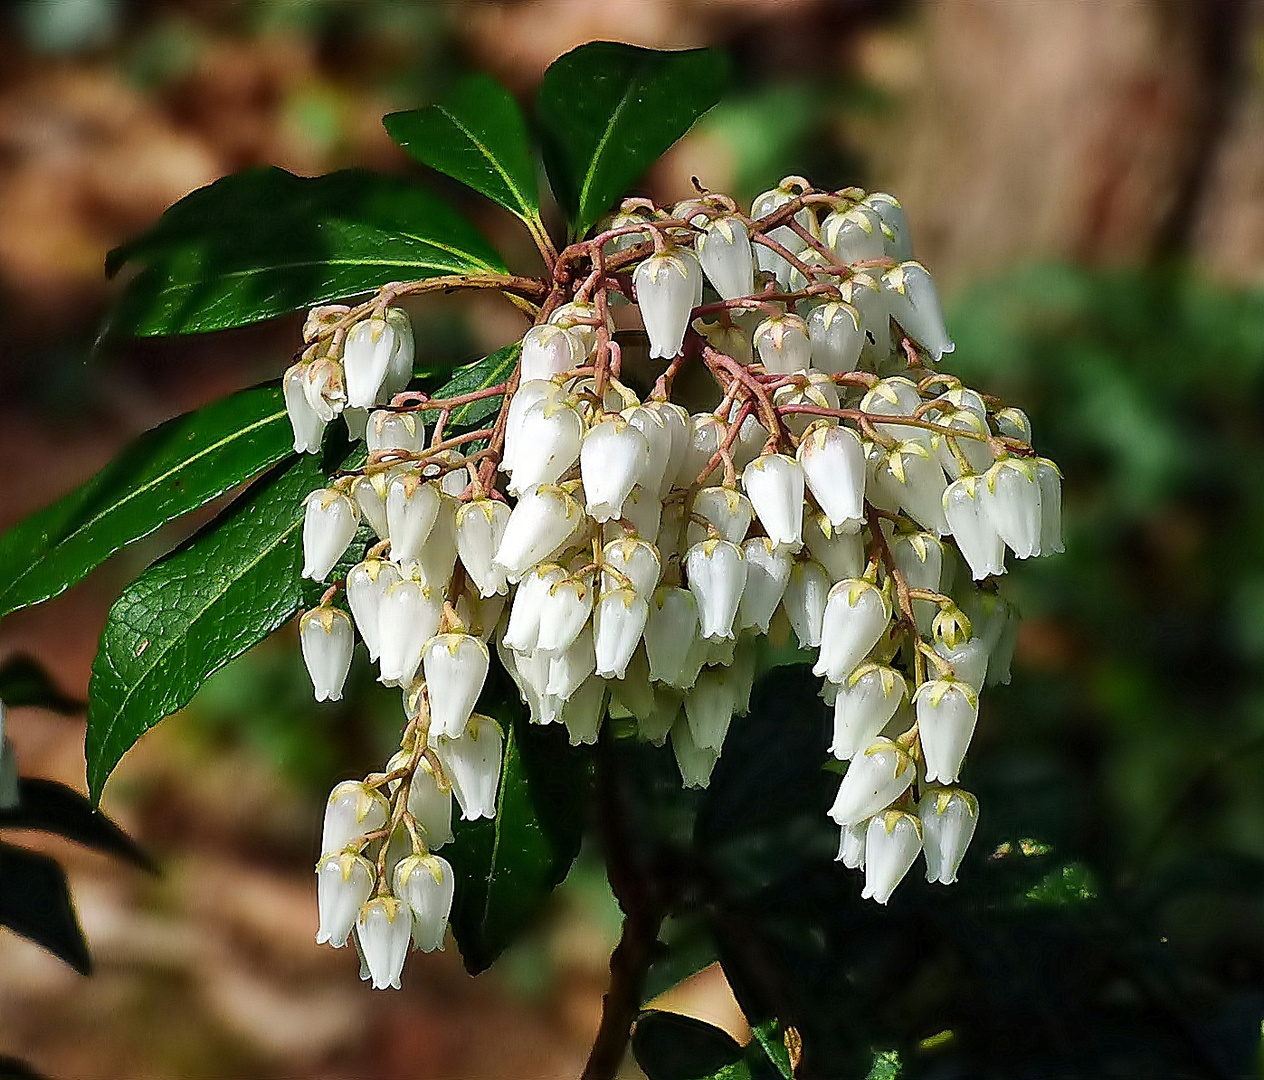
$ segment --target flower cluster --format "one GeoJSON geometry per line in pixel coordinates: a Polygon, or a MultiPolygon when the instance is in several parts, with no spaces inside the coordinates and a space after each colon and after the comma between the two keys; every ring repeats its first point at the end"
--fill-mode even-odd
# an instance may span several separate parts
{"type": "Polygon", "coordinates": [[[297,450],[317,450],[324,427],[340,411],[367,443],[368,464],[307,498],[303,575],[324,582],[365,520],[380,540],[300,623],[301,644],[318,701],[340,697],[358,630],[384,684],[401,688],[407,720],[400,750],[381,773],[336,787],[328,804],[318,875],[322,940],[338,946],[355,936],[375,987],[396,985],[409,946],[439,947],[453,895],[453,870],[437,852],[451,837],[452,795],[466,819],[495,815],[503,731],[476,710],[495,653],[537,724],[563,723],[573,743],[594,743],[606,717],[633,719],[640,738],[672,746],[685,786],[706,787],[732,721],[747,712],[763,635],[793,637],[810,654],[835,718],[830,752],[847,766],[830,814],[841,830],[839,860],[865,872],[865,895],[883,903],[922,853],[929,881],[952,883],[979,816],[975,797],[955,786],[974,731],[984,682],[1006,681],[1015,620],[990,580],[1005,571],[1005,551],[1021,559],[1061,550],[1061,479],[1054,464],[1033,454],[1028,418],[934,367],[951,349],[932,278],[912,257],[904,211],[891,195],[818,191],[794,176],[758,198],[747,216],[726,196],[704,192],[670,211],[629,199],[600,234],[563,251],[508,383],[443,401],[405,390],[413,359],[413,335],[391,289],[361,308],[319,308],[308,321],[304,359],[284,376],[297,450]],[[610,300],[617,293],[637,305],[652,365],[640,382],[624,367],[610,300]],[[503,401],[494,427],[445,436],[452,410],[493,395],[503,401]],[[710,373],[713,397],[691,412],[672,398],[678,374],[690,362],[710,373]]]}

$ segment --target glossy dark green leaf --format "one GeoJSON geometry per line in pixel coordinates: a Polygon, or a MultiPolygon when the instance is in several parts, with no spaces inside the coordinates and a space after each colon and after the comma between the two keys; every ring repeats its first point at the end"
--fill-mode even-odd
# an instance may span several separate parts
{"type": "Polygon", "coordinates": [[[0,843],[0,924],[43,947],[64,961],[81,974],[90,974],[91,962],[86,942],[70,897],[66,877],[60,866],[48,856],[0,843]]]}
{"type": "Polygon", "coordinates": [[[565,876],[579,850],[586,816],[584,807],[590,777],[585,756],[569,746],[563,725],[533,726],[515,696],[511,701],[502,684],[491,689],[495,704],[479,706],[497,717],[505,732],[505,750],[495,818],[455,823],[455,840],[442,851],[456,872],[457,885],[451,919],[452,929],[467,969],[474,975],[486,969],[532,920],[555,887],[565,876]]]}
{"type": "Polygon", "coordinates": [[[794,1080],[794,1073],[790,1055],[785,1042],[785,1033],[781,1024],[776,1020],[771,1020],[755,1025],[752,1029],[752,1040],[746,1051],[747,1060],[752,1063],[752,1069],[757,1073],[768,1071],[755,1067],[756,1060],[767,1063],[777,1080],[794,1080]]]}
{"type": "Polygon", "coordinates": [[[16,807],[0,811],[0,829],[32,829],[61,836],[107,854],[114,855],[152,872],[156,870],[154,863],[139,845],[101,811],[95,810],[87,798],[65,785],[47,779],[21,778],[19,785],[19,801],[16,807]]]}
{"type": "Polygon", "coordinates": [[[86,703],[67,695],[58,687],[43,667],[30,657],[20,654],[11,657],[0,665],[0,702],[9,707],[37,707],[67,715],[78,713],[86,708],[86,703]]]}
{"type": "MultiPolygon", "coordinates": [[[[435,393],[435,397],[449,398],[490,388],[506,381],[512,373],[520,357],[521,345],[515,342],[466,367],[459,369],[447,383],[435,393]]],[[[502,397],[496,396],[468,403],[453,410],[448,425],[452,430],[472,426],[494,414],[501,408],[502,397]]],[[[428,420],[433,422],[434,414],[428,414],[428,420]]]]}
{"type": "Polygon", "coordinates": [[[149,232],[109,253],[106,270],[112,274],[128,262],[139,265],[139,273],[127,286],[109,322],[109,333],[147,335],[196,333],[243,325],[302,308],[355,296],[387,283],[446,274],[504,270],[499,256],[470,224],[433,194],[401,180],[352,169],[316,178],[298,177],[277,168],[256,168],[229,176],[190,194],[172,206],[149,232]]]}
{"type": "Polygon", "coordinates": [[[559,58],[547,69],[537,96],[536,115],[544,137],[545,162],[556,196],[566,211],[575,235],[583,235],[701,115],[718,102],[729,80],[730,63],[723,53],[704,49],[669,52],[641,48],[614,42],[593,42],[579,47],[559,58]]]}
{"type": "Polygon", "coordinates": [[[389,114],[382,121],[390,137],[418,161],[461,182],[493,200],[527,222],[536,223],[540,219],[535,170],[525,118],[511,94],[491,76],[477,73],[461,81],[445,101],[425,108],[389,114]]]}
{"type": "Polygon", "coordinates": [[[292,433],[279,387],[259,387],[239,392],[196,411],[169,421],[140,437],[84,485],[0,534],[0,616],[58,595],[120,549],[233,489],[292,453],[292,433]]]}
{"type": "Polygon", "coordinates": [[[642,1011],[636,1022],[632,1038],[632,1049],[637,1061],[649,1080],[749,1080],[751,1074],[743,1059],[743,1049],[732,1037],[719,1028],[691,1017],[664,1011],[642,1011]]]}

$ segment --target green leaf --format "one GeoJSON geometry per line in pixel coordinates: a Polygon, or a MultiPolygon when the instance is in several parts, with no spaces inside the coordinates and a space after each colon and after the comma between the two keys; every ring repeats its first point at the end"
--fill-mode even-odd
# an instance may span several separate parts
{"type": "Polygon", "coordinates": [[[454,841],[441,852],[454,868],[458,881],[450,923],[467,970],[473,975],[485,970],[533,919],[553,889],[561,882],[578,852],[586,816],[584,810],[589,775],[585,756],[569,746],[563,725],[532,726],[522,706],[500,686],[491,691],[499,701],[495,708],[479,707],[497,716],[505,732],[505,750],[495,818],[456,822],[454,841]]]}
{"type": "Polygon", "coordinates": [[[536,115],[544,137],[545,162],[555,193],[568,215],[575,235],[583,235],[695,121],[718,102],[731,76],[728,58],[721,52],[704,49],[668,52],[641,48],[614,42],[591,42],[560,57],[547,69],[537,96],[536,115]]]}
{"type": "Polygon", "coordinates": [[[175,519],[206,504],[292,454],[292,435],[280,388],[264,386],[239,392],[204,408],[166,422],[138,439],[84,485],[0,534],[0,616],[57,596],[122,548],[175,519]]]}
{"type": "Polygon", "coordinates": [[[85,746],[89,792],[97,803],[107,777],[126,751],[152,726],[186,704],[208,676],[291,619],[305,599],[301,583],[303,498],[325,483],[327,470],[316,455],[307,455],[276,467],[247,490],[228,510],[178,549],[149,568],[125,590],[109,612],[92,670],[85,746]]]}
{"type": "Polygon", "coordinates": [[[120,299],[108,326],[109,333],[151,335],[198,333],[247,324],[284,313],[365,293],[391,281],[419,279],[443,274],[503,271],[504,263],[475,228],[433,194],[397,179],[351,169],[316,178],[298,177],[277,168],[257,168],[228,176],[188,195],[168,209],[150,231],[108,254],[106,268],[111,275],[131,261],[142,266],[120,299]]]}
{"type": "MultiPolygon", "coordinates": [[[[521,350],[521,342],[515,342],[466,367],[459,369],[447,383],[434,393],[434,397],[449,398],[482,390],[505,382],[512,373],[518,361],[521,350]]],[[[457,407],[451,414],[448,425],[450,429],[471,427],[499,410],[503,399],[499,396],[479,400],[457,407]]]]}
{"type": "Polygon", "coordinates": [[[775,1070],[774,1075],[782,1080],[794,1080],[793,1068],[789,1052],[786,1046],[784,1032],[780,1023],[775,1018],[752,1027],[753,1038],[747,1049],[747,1060],[759,1059],[766,1062],[775,1070]]]}
{"type": "Polygon", "coordinates": [[[42,666],[30,657],[20,654],[11,657],[0,666],[0,702],[9,707],[36,707],[71,716],[86,709],[86,704],[62,692],[42,666]]]}
{"type": "Polygon", "coordinates": [[[632,1038],[632,1048],[637,1062],[650,1080],[749,1080],[751,1074],[743,1059],[743,1048],[723,1030],[695,1018],[665,1011],[643,1011],[637,1019],[632,1038]]]}
{"type": "Polygon", "coordinates": [[[22,778],[19,783],[19,800],[17,806],[0,812],[0,829],[31,829],[59,835],[104,853],[119,857],[151,872],[156,872],[156,866],[141,847],[107,816],[93,808],[89,800],[65,785],[46,779],[22,778]]]}
{"type": "Polygon", "coordinates": [[[64,961],[81,974],[88,975],[91,970],[91,962],[86,942],[70,897],[66,877],[60,866],[51,857],[0,843],[0,926],[6,927],[46,949],[64,961]]]}
{"type": "Polygon", "coordinates": [[[382,121],[390,137],[418,161],[463,183],[496,202],[531,225],[540,222],[535,170],[525,118],[512,96],[491,76],[479,73],[461,81],[446,101],[422,109],[388,114],[382,121]]]}

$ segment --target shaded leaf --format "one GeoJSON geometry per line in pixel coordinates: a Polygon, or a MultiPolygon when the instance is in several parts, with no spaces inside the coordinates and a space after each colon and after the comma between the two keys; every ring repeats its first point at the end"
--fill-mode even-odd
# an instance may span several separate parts
{"type": "Polygon", "coordinates": [[[27,655],[15,655],[0,665],[0,702],[9,707],[36,707],[67,715],[75,714],[86,708],[86,703],[63,693],[56,685],[51,677],[37,661],[27,655]]]}
{"type": "Polygon", "coordinates": [[[280,389],[274,386],[249,389],[162,424],[136,440],[84,485],[0,534],[0,616],[54,597],[73,585],[115,552],[173,520],[204,505],[292,454],[292,434],[280,389]]]}
{"type": "Polygon", "coordinates": [[[70,897],[65,875],[60,866],[50,857],[0,843],[0,924],[43,947],[64,961],[81,974],[90,974],[91,962],[86,942],[70,897]]]}
{"type": "Polygon", "coordinates": [[[0,829],[33,829],[61,836],[107,854],[115,855],[151,872],[156,872],[156,866],[142,848],[124,831],[103,813],[94,809],[87,798],[65,785],[47,779],[21,778],[19,785],[19,801],[16,807],[0,811],[0,829]]]}
{"type": "Polygon", "coordinates": [[[747,1049],[748,1060],[760,1058],[775,1070],[773,1074],[783,1080],[793,1080],[794,1072],[789,1051],[786,1045],[784,1028],[777,1020],[771,1020],[755,1025],[752,1029],[752,1040],[747,1049]]]}
{"type": "Polygon", "coordinates": [[[718,102],[730,78],[730,65],[724,53],[706,49],[666,52],[612,42],[591,42],[564,54],[547,69],[539,89],[535,111],[544,137],[545,160],[551,183],[576,235],[584,235],[696,120],[718,102]]]}
{"type": "Polygon", "coordinates": [[[223,178],[187,196],[169,208],[150,231],[109,253],[106,272],[115,273],[127,262],[140,264],[140,272],[127,286],[108,324],[110,333],[149,335],[197,333],[242,325],[317,304],[346,299],[392,281],[417,279],[446,274],[504,270],[502,261],[474,227],[434,195],[404,181],[353,169],[313,178],[298,177],[277,168],[255,168],[223,178]]]}
{"type": "MultiPolygon", "coordinates": [[[[495,386],[507,380],[517,364],[521,350],[521,342],[515,342],[458,371],[453,376],[434,396],[448,398],[473,392],[495,386]]],[[[449,419],[449,428],[472,427],[482,420],[494,414],[500,409],[503,398],[498,396],[469,403],[454,409],[449,419]]]]}
{"type": "Polygon", "coordinates": [[[632,1048],[637,1062],[650,1080],[749,1080],[750,1072],[743,1060],[743,1049],[734,1039],[720,1028],[691,1017],[664,1011],[643,1011],[637,1019],[632,1038],[632,1048]]]}
{"type": "Polygon", "coordinates": [[[417,110],[392,113],[382,119],[389,136],[418,161],[461,182],[500,204],[525,221],[536,223],[540,219],[535,170],[525,118],[511,94],[491,76],[479,73],[460,81],[446,101],[417,110]]]}

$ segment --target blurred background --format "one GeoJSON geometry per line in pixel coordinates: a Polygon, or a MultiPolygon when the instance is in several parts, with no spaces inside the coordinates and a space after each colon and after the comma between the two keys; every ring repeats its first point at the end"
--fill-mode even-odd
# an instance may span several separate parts
{"type": "MultiPolygon", "coordinates": [[[[547,0],[465,3],[311,0],[13,0],[0,9],[0,520],[5,527],[89,477],[126,441],[157,422],[282,371],[299,337],[295,320],[195,339],[92,348],[112,290],[101,272],[104,254],[190,190],[241,167],[268,162],[305,174],[356,164],[404,174],[416,171],[380,128],[382,113],[429,103],[468,70],[489,69],[526,101],[553,58],[583,41],[608,37],[654,47],[725,46],[736,59],[738,86],[646,179],[647,190],[668,203],[687,194],[691,175],[747,200],[788,173],[895,192],[907,208],[917,253],[941,282],[957,347],[945,368],[1029,410],[1038,446],[1066,472],[1067,554],[1015,567],[1005,589],[1024,614],[1012,684],[986,695],[974,765],[1070,846],[1080,889],[1135,888],[1217,858],[1220,869],[1153,900],[1164,949],[1197,972],[1197,992],[1253,1009],[1264,999],[1264,900],[1244,869],[1264,857],[1264,8],[1247,0],[547,0]]],[[[374,995],[356,980],[353,956],[316,948],[312,865],[321,804],[332,780],[361,773],[388,752],[397,701],[366,686],[340,706],[314,709],[291,627],[213,680],[185,712],[142,740],[114,775],[104,806],[162,861],[157,880],[55,840],[31,840],[66,864],[98,971],[86,981],[32,945],[0,931],[0,1048],[57,1077],[556,1077],[577,1075],[595,1029],[618,917],[595,852],[584,855],[537,930],[475,982],[453,951],[410,962],[404,993],[374,995]]],[[[169,532],[127,551],[63,598],[0,625],[0,655],[36,655],[67,692],[82,696],[105,611],[124,583],[180,536],[169,532]]],[[[417,307],[422,357],[471,359],[519,334],[512,311],[417,307]]],[[[81,722],[15,709],[10,727],[23,772],[84,787],[81,722]]],[[[743,1019],[716,968],[676,990],[671,1004],[743,1035],[743,1019]]],[[[525,238],[488,203],[466,206],[518,269],[536,272],[525,238]]]]}

